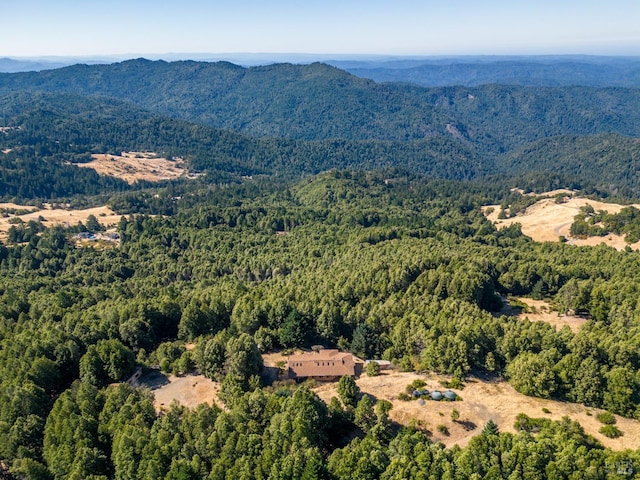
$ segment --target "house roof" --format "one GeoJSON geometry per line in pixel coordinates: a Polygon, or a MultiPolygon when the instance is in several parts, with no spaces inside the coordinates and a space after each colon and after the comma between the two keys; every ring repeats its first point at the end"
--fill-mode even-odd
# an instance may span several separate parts
{"type": "Polygon", "coordinates": [[[307,377],[335,377],[347,375],[353,376],[361,372],[363,361],[347,352],[341,352],[335,349],[326,349],[315,352],[312,352],[289,356],[288,363],[289,370],[292,375],[298,378],[307,377]]]}

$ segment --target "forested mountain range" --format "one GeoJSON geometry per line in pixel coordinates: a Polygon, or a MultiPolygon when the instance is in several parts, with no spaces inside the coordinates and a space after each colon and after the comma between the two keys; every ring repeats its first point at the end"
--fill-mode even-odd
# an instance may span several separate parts
{"type": "Polygon", "coordinates": [[[393,84],[383,85],[359,78],[325,64],[295,65],[285,64],[247,68],[225,63],[147,61],[140,59],[109,65],[79,65],[49,71],[0,75],[0,93],[20,91],[38,91],[109,97],[133,103],[148,110],[186,120],[257,136],[305,139],[343,139],[412,140],[435,136],[448,136],[463,139],[485,150],[506,149],[546,136],[569,134],[586,135],[614,131],[622,135],[640,135],[639,111],[640,95],[636,89],[571,87],[561,88],[491,86],[475,87],[424,88],[393,84]]]}
{"type": "Polygon", "coordinates": [[[397,82],[410,83],[427,87],[461,85],[466,86],[477,86],[487,84],[497,84],[531,86],[580,86],[603,87],[640,87],[640,57],[568,56],[546,56],[469,57],[421,59],[397,59],[361,61],[353,61],[345,60],[328,62],[358,76],[371,79],[377,82],[397,82]]]}
{"type": "Polygon", "coordinates": [[[459,385],[484,378],[508,380],[519,393],[609,410],[602,436],[632,435],[612,425],[617,415],[640,419],[639,254],[629,249],[575,247],[562,242],[534,243],[515,225],[499,231],[484,216],[479,206],[523,200],[508,187],[581,187],[629,198],[638,196],[640,185],[637,175],[640,91],[630,88],[480,86],[435,88],[378,84],[322,64],[244,68],[226,63],[132,61],[112,65],[78,66],[37,73],[0,75],[0,197],[34,202],[65,198],[73,204],[102,202],[122,216],[117,226],[119,243],[95,246],[75,242],[73,233],[100,225],[95,217],[85,225],[56,226],[34,220],[23,222],[15,210],[5,244],[0,244],[0,476],[35,479],[325,479],[614,478],[620,472],[640,472],[639,451],[611,451],[569,419],[518,417],[514,433],[501,432],[493,421],[480,426],[468,446],[448,449],[433,440],[434,425],[392,423],[388,401],[359,395],[354,382],[327,406],[307,384],[271,383],[263,376],[261,352],[325,345],[392,362],[397,369],[443,373],[459,385]],[[187,375],[197,370],[219,383],[218,398],[226,409],[204,405],[192,411],[174,404],[158,415],[150,391],[115,383],[138,366],[187,375]],[[92,153],[118,153],[124,149],[184,157],[188,168],[206,174],[197,178],[131,185],[71,164],[88,161],[92,153]],[[503,298],[517,295],[544,300],[560,314],[579,311],[586,320],[577,332],[502,314],[503,298]]]}
{"type": "MultiPolygon", "coordinates": [[[[226,61],[245,66],[256,66],[280,63],[309,64],[315,62],[326,63],[347,71],[357,76],[371,79],[377,82],[389,82],[410,83],[427,87],[444,86],[476,86],[486,84],[500,84],[532,86],[640,87],[640,57],[573,55],[533,55],[426,57],[417,57],[378,55],[347,55],[337,56],[314,54],[176,54],[158,54],[145,57],[151,59],[160,59],[168,61],[193,60],[211,62],[226,61]]],[[[48,70],[78,64],[108,64],[123,60],[122,56],[102,57],[0,58],[0,72],[9,73],[48,70]]]]}
{"type": "Polygon", "coordinates": [[[467,146],[447,137],[434,137],[415,141],[339,140],[321,140],[309,141],[273,138],[258,138],[161,116],[117,100],[64,94],[19,93],[4,95],[0,102],[0,122],[9,128],[0,136],[0,148],[8,153],[0,154],[0,196],[7,198],[52,198],[77,194],[100,193],[127,188],[123,183],[100,178],[94,173],[69,164],[87,161],[92,153],[118,153],[131,150],[155,151],[164,155],[186,158],[189,169],[206,173],[208,182],[248,175],[264,174],[287,178],[304,174],[313,174],[333,168],[353,168],[368,169],[401,167],[413,172],[451,179],[470,179],[484,176],[492,171],[489,163],[485,163],[467,146]],[[96,186],[106,181],[102,189],[96,186]]]}
{"type": "Polygon", "coordinates": [[[144,183],[131,188],[123,182],[69,164],[87,161],[92,153],[115,153],[132,150],[154,151],[164,155],[186,158],[189,170],[206,173],[208,182],[238,178],[243,175],[270,175],[283,178],[315,173],[332,168],[398,168],[443,179],[474,180],[495,186],[548,190],[562,185],[624,198],[637,198],[640,186],[636,174],[637,140],[617,135],[551,137],[496,157],[480,155],[465,143],[444,137],[435,137],[421,141],[330,140],[310,141],[279,139],[260,139],[155,115],[109,99],[93,99],[70,96],[21,94],[16,96],[4,96],[1,111],[5,124],[17,126],[0,135],[0,146],[5,153],[0,156],[1,196],[6,199],[48,199],[100,193],[144,187],[144,183]],[[10,113],[15,103],[27,102],[22,114],[10,113]]]}
{"type": "Polygon", "coordinates": [[[23,130],[5,132],[3,149],[13,148],[11,141],[52,143],[51,152],[82,154],[147,148],[187,157],[195,170],[239,175],[264,173],[288,176],[317,172],[331,168],[384,168],[396,166],[442,178],[471,179],[493,175],[513,183],[513,176],[568,176],[570,182],[608,194],[635,196],[639,190],[633,168],[637,156],[632,139],[640,134],[640,90],[627,88],[487,86],[427,88],[394,84],[380,85],[326,65],[280,65],[246,68],[226,63],[148,61],[141,59],[110,65],[80,65],[49,71],[0,75],[0,119],[6,126],[23,123],[23,130]],[[607,162],[585,162],[598,154],[598,139],[614,134],[607,146],[607,162]],[[553,144],[553,158],[526,153],[546,151],[553,144]],[[49,121],[47,115],[55,115],[56,122],[49,121]]]}

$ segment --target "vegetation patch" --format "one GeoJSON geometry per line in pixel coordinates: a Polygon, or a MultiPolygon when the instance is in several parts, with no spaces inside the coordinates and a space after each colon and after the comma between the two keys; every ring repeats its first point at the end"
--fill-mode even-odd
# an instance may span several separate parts
{"type": "Polygon", "coordinates": [[[617,438],[623,436],[623,432],[617,427],[614,425],[607,424],[607,425],[602,426],[599,430],[600,433],[607,437],[612,439],[617,438]]]}
{"type": "Polygon", "coordinates": [[[596,416],[597,420],[601,423],[607,425],[614,425],[616,422],[616,417],[612,413],[607,411],[602,411],[604,412],[599,412],[596,416]]]}

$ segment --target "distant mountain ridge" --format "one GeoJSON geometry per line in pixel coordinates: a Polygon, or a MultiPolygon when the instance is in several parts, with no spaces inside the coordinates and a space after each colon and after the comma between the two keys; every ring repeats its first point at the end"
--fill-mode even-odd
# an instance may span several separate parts
{"type": "Polygon", "coordinates": [[[98,149],[157,148],[191,156],[192,168],[236,174],[255,173],[286,175],[313,173],[330,168],[402,168],[440,178],[471,179],[489,175],[552,176],[562,173],[573,182],[584,183],[607,192],[640,195],[640,182],[632,173],[640,161],[638,149],[626,140],[640,137],[640,88],[534,87],[495,85],[428,88],[401,84],[379,84],[325,64],[296,65],[282,64],[247,68],[226,62],[169,62],[138,59],[110,65],[78,65],[40,72],[0,74],[0,122],[8,126],[30,121],[23,140],[39,149],[57,151],[72,138],[75,146],[86,140],[85,151],[98,149]],[[596,161],[602,146],[598,138],[608,138],[607,164],[596,161]],[[581,165],[575,161],[575,152],[580,152],[581,165]]]}
{"type": "Polygon", "coordinates": [[[631,136],[640,136],[640,90],[617,88],[598,89],[591,87],[527,87],[488,85],[480,87],[450,87],[428,88],[395,84],[378,84],[325,64],[296,65],[284,64],[246,68],[226,62],[168,62],[139,59],[110,65],[79,65],[34,73],[0,74],[0,94],[23,90],[110,97],[133,103],[145,109],[169,116],[258,137],[273,137],[312,140],[336,138],[355,140],[420,140],[434,136],[445,136],[467,141],[483,151],[501,152],[544,137],[557,135],[615,133],[631,136]]]}
{"type": "Polygon", "coordinates": [[[21,90],[106,96],[135,103],[139,106],[167,115],[212,126],[241,132],[258,137],[283,137],[305,139],[341,138],[360,139],[420,139],[432,133],[431,124],[438,123],[431,118],[432,108],[426,104],[414,105],[419,100],[400,89],[378,86],[373,81],[360,79],[334,67],[323,64],[297,66],[289,64],[245,68],[226,62],[168,62],[138,59],[111,65],[79,65],[35,73],[0,74],[0,93],[21,90]],[[408,119],[402,115],[402,103],[412,103],[408,119]]]}
{"type": "MultiPolygon", "coordinates": [[[[547,86],[640,87],[640,56],[536,55],[423,57],[419,56],[290,54],[194,53],[166,53],[168,54],[136,55],[152,60],[214,62],[225,61],[244,66],[260,66],[284,63],[304,65],[314,63],[324,63],[338,67],[360,77],[382,82],[398,82],[430,87],[441,86],[477,86],[485,84],[502,84],[526,86],[547,86]]],[[[112,55],[112,56],[9,58],[0,58],[0,72],[10,73],[47,70],[78,64],[109,64],[126,60],[135,56],[112,55]]]]}
{"type": "Polygon", "coordinates": [[[428,87],[449,86],[456,85],[468,87],[492,84],[527,86],[577,86],[600,87],[622,87],[635,88],[640,87],[640,57],[623,57],[554,56],[550,57],[496,58],[467,57],[456,59],[430,60],[402,60],[359,62],[339,61],[330,63],[360,77],[372,79],[377,82],[403,82],[428,87]]]}

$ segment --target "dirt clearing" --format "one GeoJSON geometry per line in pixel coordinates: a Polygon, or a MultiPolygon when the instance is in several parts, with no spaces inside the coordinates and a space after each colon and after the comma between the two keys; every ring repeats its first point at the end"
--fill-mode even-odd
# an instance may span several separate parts
{"type": "MultiPolygon", "coordinates": [[[[562,203],[556,203],[556,198],[546,198],[527,208],[524,213],[520,214],[513,218],[505,219],[499,219],[500,205],[484,206],[483,211],[488,219],[494,223],[498,229],[517,223],[521,224],[523,233],[536,241],[545,242],[545,241],[558,242],[560,236],[564,236],[571,245],[597,245],[602,243],[620,250],[625,248],[627,244],[621,236],[613,234],[602,237],[592,237],[585,239],[571,238],[570,229],[576,215],[580,213],[580,208],[589,204],[597,211],[602,210],[612,213],[617,213],[626,206],[617,204],[606,203],[578,197],[568,199],[562,203]]],[[[636,250],[640,250],[640,242],[629,245],[636,250]]]]}
{"type": "MultiPolygon", "coordinates": [[[[472,437],[479,434],[487,422],[491,419],[497,424],[502,432],[515,432],[514,425],[517,415],[522,412],[531,417],[559,420],[565,415],[581,424],[587,433],[592,435],[611,450],[640,449],[640,422],[616,416],[617,421],[616,426],[625,434],[617,439],[610,439],[597,432],[602,425],[594,416],[601,410],[588,408],[577,404],[528,397],[517,392],[505,381],[488,381],[472,378],[465,383],[465,388],[461,390],[454,390],[463,400],[451,402],[425,400],[422,406],[419,400],[403,401],[397,399],[398,395],[405,391],[405,387],[416,379],[423,379],[427,384],[426,389],[443,391],[448,390],[439,383],[445,378],[434,375],[420,375],[413,373],[391,372],[375,377],[363,376],[356,382],[362,391],[378,399],[390,400],[394,405],[389,414],[392,420],[404,425],[414,423],[430,432],[432,440],[443,442],[448,448],[455,444],[464,447],[472,437]],[[452,409],[457,409],[461,416],[457,422],[451,420],[452,409]],[[440,424],[448,429],[448,435],[442,433],[437,429],[440,424]],[[551,413],[544,413],[543,408],[547,409],[551,413]]],[[[337,396],[336,383],[319,386],[315,390],[327,404],[333,396],[337,396]]]]}
{"type": "MultiPolygon", "coordinates": [[[[31,206],[23,206],[10,203],[0,203],[0,209],[13,210],[23,210],[33,212],[18,216],[23,222],[27,223],[31,220],[37,221],[41,220],[43,224],[47,227],[58,225],[68,226],[75,225],[79,222],[86,223],[88,217],[91,215],[95,216],[99,223],[108,229],[115,227],[121,218],[121,215],[115,213],[110,208],[105,206],[79,210],[75,210],[60,208],[54,208],[47,204],[42,208],[31,206]]],[[[6,240],[7,232],[11,226],[11,221],[16,215],[10,214],[6,217],[0,217],[0,239],[6,240]]]]}
{"type": "MultiPolygon", "coordinates": [[[[528,397],[517,392],[505,381],[493,381],[472,377],[467,380],[463,389],[451,389],[463,399],[453,402],[426,400],[398,401],[398,394],[406,391],[406,386],[418,379],[425,381],[429,390],[447,391],[440,383],[448,378],[442,376],[390,371],[375,377],[363,375],[356,382],[361,391],[377,399],[390,401],[394,405],[389,414],[392,420],[403,425],[413,424],[429,432],[432,440],[442,442],[448,447],[455,445],[466,446],[472,437],[479,434],[489,420],[493,420],[503,432],[515,433],[514,424],[518,414],[523,413],[531,417],[559,420],[566,416],[580,423],[588,434],[592,435],[611,450],[640,449],[640,421],[616,416],[616,425],[624,434],[621,438],[609,439],[598,432],[602,425],[595,417],[599,410],[572,403],[528,397]],[[459,419],[455,422],[451,419],[454,408],[459,412],[459,419]],[[439,430],[439,425],[447,428],[446,434],[439,430]]],[[[166,376],[157,371],[141,377],[140,383],[151,389],[155,397],[154,404],[158,412],[165,410],[175,401],[188,408],[194,408],[201,403],[214,404],[224,408],[217,396],[221,385],[200,375],[166,376]]],[[[337,397],[337,382],[322,384],[312,389],[328,404],[332,397],[337,397]]],[[[277,354],[265,361],[265,364],[278,364],[284,357],[277,354]]]]}
{"type": "Polygon", "coordinates": [[[177,376],[171,375],[167,377],[160,373],[153,373],[146,376],[141,379],[141,384],[151,388],[155,398],[154,405],[158,412],[168,410],[172,402],[176,401],[180,404],[188,408],[194,408],[203,403],[210,405],[214,403],[223,408],[222,404],[218,399],[217,395],[220,388],[219,384],[201,375],[193,375],[177,376]]]}
{"type": "Polygon", "coordinates": [[[552,310],[548,302],[541,300],[537,300],[521,297],[514,299],[528,307],[524,309],[510,306],[507,300],[503,300],[506,304],[498,314],[515,317],[522,320],[526,320],[534,322],[539,321],[547,323],[553,326],[558,330],[562,329],[564,326],[568,326],[573,333],[577,333],[582,326],[588,321],[585,317],[565,314],[560,314],[559,312],[552,310]]]}
{"type": "Polygon", "coordinates": [[[144,180],[154,182],[175,179],[187,175],[187,171],[184,168],[184,161],[181,159],[170,160],[165,158],[158,158],[156,154],[152,152],[122,152],[122,155],[96,154],[92,154],[92,161],[85,163],[78,163],[73,165],[83,168],[93,168],[98,174],[113,176],[132,184],[140,180],[144,180]]]}

